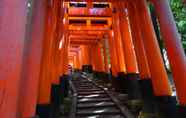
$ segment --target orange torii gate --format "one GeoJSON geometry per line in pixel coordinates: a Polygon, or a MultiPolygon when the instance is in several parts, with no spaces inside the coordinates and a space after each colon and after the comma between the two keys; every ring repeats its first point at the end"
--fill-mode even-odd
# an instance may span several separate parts
{"type": "MultiPolygon", "coordinates": [[[[92,48],[90,45],[98,46],[97,43],[100,42],[82,41],[78,40],[70,41],[70,31],[68,31],[68,15],[66,6],[63,6],[63,0],[55,0],[51,2],[48,2],[44,0],[35,1],[31,5],[32,14],[27,14],[30,6],[26,4],[27,0],[16,0],[12,1],[6,0],[1,3],[0,20],[1,21],[0,28],[0,68],[0,98],[1,102],[0,113],[2,118],[18,118],[33,117],[37,113],[41,117],[48,118],[51,111],[53,112],[53,116],[57,112],[59,104],[55,104],[59,102],[60,94],[64,94],[64,91],[60,91],[61,83],[65,77],[68,77],[68,57],[70,45],[80,45],[85,44],[92,48]],[[57,94],[53,91],[58,90],[57,94]],[[61,43],[62,47],[58,48],[61,43]]],[[[168,118],[175,117],[176,107],[176,102],[171,95],[171,90],[167,75],[164,66],[150,16],[149,15],[147,0],[132,0],[126,1],[118,0],[120,4],[115,1],[118,5],[114,19],[119,21],[120,28],[116,22],[112,22],[115,24],[112,30],[111,26],[111,19],[105,19],[109,22],[105,27],[99,26],[93,27],[91,23],[92,18],[87,21],[87,26],[80,29],[81,30],[85,29],[89,32],[94,32],[94,37],[96,33],[101,37],[103,31],[96,31],[96,29],[107,29],[109,37],[108,38],[112,72],[115,77],[117,77],[119,72],[123,72],[126,74],[137,74],[140,79],[141,86],[144,87],[142,90],[143,95],[147,95],[145,99],[150,99],[149,97],[155,97],[159,110],[163,111],[164,116],[168,118]],[[130,34],[125,34],[127,29],[130,29],[130,34]],[[127,14],[122,10],[127,8],[127,14]],[[119,10],[123,13],[116,14],[119,10]],[[147,96],[149,91],[151,95],[147,96]],[[125,28],[121,26],[127,26],[125,28]],[[93,31],[88,31],[92,29],[93,31]],[[147,89],[152,91],[145,90],[147,89]]],[[[180,117],[186,117],[186,95],[185,91],[186,75],[186,61],[178,34],[174,19],[167,0],[152,0],[150,1],[154,6],[163,40],[167,51],[176,88],[178,100],[178,104],[180,117]]],[[[104,64],[102,60],[106,60],[105,47],[103,47],[104,55],[102,55],[100,47],[97,47],[96,52],[98,57],[95,57],[89,64],[93,65],[93,61],[96,65],[96,71],[105,71],[104,64]]],[[[82,67],[81,57],[83,52],[79,51],[76,57],[78,68],[82,67]]],[[[107,17],[111,17],[112,13],[112,9],[108,8],[106,13],[108,13],[107,17]]],[[[91,1],[88,2],[88,8],[92,7],[91,1]]],[[[73,30],[79,30],[77,27],[69,27],[73,30]]],[[[133,91],[135,89],[130,87],[129,91],[133,91]]],[[[96,14],[91,15],[96,16],[96,14]]]]}

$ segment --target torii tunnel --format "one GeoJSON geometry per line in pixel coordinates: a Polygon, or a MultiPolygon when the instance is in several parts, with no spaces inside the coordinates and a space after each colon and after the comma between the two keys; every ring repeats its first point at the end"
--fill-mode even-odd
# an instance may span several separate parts
{"type": "Polygon", "coordinates": [[[184,50],[168,0],[0,0],[0,118],[69,118],[61,113],[67,106],[72,110],[66,110],[71,113],[71,118],[169,118],[186,118],[186,58],[184,50]],[[95,95],[94,89],[88,90],[92,86],[98,86],[95,91],[106,94],[112,94],[110,98],[88,98],[95,95]],[[171,69],[167,72],[166,62],[168,61],[171,69]],[[88,102],[80,100],[82,94],[88,102]],[[109,102],[112,97],[112,104],[107,104],[103,102],[109,102]],[[91,105],[98,100],[101,104],[91,105]],[[72,105],[66,106],[68,99],[72,105]],[[73,94],[75,88],[78,94],[73,94]],[[103,108],[107,110],[94,110],[103,108]],[[159,43],[163,42],[163,48],[159,43]],[[123,95],[125,99],[120,99],[123,95]],[[124,115],[116,115],[123,113],[124,115]],[[165,55],[164,50],[166,53],[166,60],[165,55]],[[85,96],[87,93],[89,97],[85,96]]]}

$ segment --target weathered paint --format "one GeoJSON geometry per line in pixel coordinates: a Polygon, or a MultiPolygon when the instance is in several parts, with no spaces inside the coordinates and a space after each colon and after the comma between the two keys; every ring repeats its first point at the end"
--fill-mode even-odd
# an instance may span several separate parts
{"type": "Polygon", "coordinates": [[[171,91],[170,86],[168,81],[168,77],[165,69],[164,66],[160,51],[156,37],[153,27],[152,22],[150,16],[148,12],[147,4],[145,0],[138,1],[136,0],[136,6],[140,23],[139,22],[140,26],[142,32],[143,42],[145,49],[148,61],[150,71],[152,79],[154,94],[157,96],[167,96],[171,95],[171,91]]]}
{"type": "Polygon", "coordinates": [[[27,0],[12,0],[14,1],[6,0],[1,0],[0,7],[0,59],[0,69],[1,67],[0,74],[0,99],[1,103],[0,110],[0,114],[2,118],[18,118],[18,105],[19,91],[21,79],[21,75],[22,67],[25,65],[22,65],[23,61],[24,42],[26,41],[25,35],[26,30],[27,16],[27,0]]]}
{"type": "Polygon", "coordinates": [[[165,44],[165,48],[166,48],[171,67],[172,72],[175,84],[179,102],[181,105],[186,105],[186,91],[185,93],[186,87],[186,58],[184,52],[179,34],[177,29],[176,26],[171,9],[168,2],[169,2],[168,0],[156,1],[158,0],[153,0],[154,5],[155,7],[155,11],[158,17],[160,29],[161,30],[162,38],[165,44]]]}

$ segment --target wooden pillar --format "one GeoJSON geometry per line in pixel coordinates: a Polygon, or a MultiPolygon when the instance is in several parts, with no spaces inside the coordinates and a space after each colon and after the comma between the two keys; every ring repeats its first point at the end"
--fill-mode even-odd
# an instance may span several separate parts
{"type": "Polygon", "coordinates": [[[55,9],[53,11],[55,15],[54,20],[55,18],[56,26],[56,27],[54,31],[54,36],[53,41],[54,39],[54,45],[51,47],[53,47],[52,51],[52,55],[53,54],[51,58],[52,58],[51,62],[52,66],[54,69],[50,70],[52,71],[52,83],[58,85],[59,85],[59,78],[61,74],[59,69],[60,69],[61,53],[61,49],[58,48],[63,48],[59,46],[61,45],[62,47],[62,41],[61,43],[63,31],[62,27],[63,29],[62,20],[63,16],[62,15],[62,9],[61,4],[62,4],[61,0],[56,0],[54,3],[54,7],[55,9]]]}
{"type": "MultiPolygon", "coordinates": [[[[108,58],[107,50],[109,49],[107,48],[106,44],[107,46],[106,41],[104,41],[103,48],[104,60],[104,64],[105,72],[108,73],[109,71],[108,58]]],[[[106,38],[105,40],[107,40],[106,38]]]]}
{"type": "Polygon", "coordinates": [[[26,0],[16,0],[12,1],[6,0],[2,0],[0,6],[0,16],[1,14],[0,21],[0,51],[0,65],[1,69],[0,74],[1,79],[0,80],[0,96],[1,104],[0,113],[2,118],[15,118],[19,114],[17,110],[19,103],[18,105],[18,100],[19,90],[23,88],[20,87],[21,78],[22,74],[21,76],[22,67],[25,65],[22,65],[23,61],[23,56],[27,55],[23,55],[24,49],[24,43],[26,40],[25,36],[26,32],[27,17],[27,7],[26,0]]]}
{"type": "Polygon", "coordinates": [[[42,52],[42,45],[44,37],[44,29],[46,14],[46,4],[45,0],[40,0],[42,1],[34,1],[31,3],[31,7],[30,11],[28,15],[28,20],[26,34],[27,41],[25,41],[25,48],[24,55],[28,55],[26,56],[24,56],[24,60],[23,64],[26,65],[23,67],[22,76],[23,81],[22,81],[20,86],[21,90],[20,96],[24,96],[22,97],[24,98],[20,99],[19,104],[21,104],[20,111],[21,109],[21,114],[20,118],[33,117],[35,116],[36,105],[37,103],[38,90],[39,78],[41,62],[42,52]]]}
{"type": "Polygon", "coordinates": [[[145,0],[140,1],[142,2],[137,2],[135,3],[140,5],[137,8],[137,10],[141,9],[141,12],[139,12],[138,15],[139,18],[137,19],[141,19],[140,22],[141,25],[140,26],[142,31],[143,41],[149,64],[149,68],[150,70],[153,83],[154,90],[154,94],[157,96],[171,95],[171,92],[169,84],[168,79],[164,66],[163,61],[161,56],[160,51],[155,34],[152,24],[152,22],[148,13],[148,9],[145,0]],[[141,13],[141,15],[139,15],[139,13],[141,13]],[[159,73],[158,75],[156,74],[159,73]],[[160,82],[161,80],[161,84],[160,82]]]}
{"type": "Polygon", "coordinates": [[[51,71],[52,67],[52,57],[51,59],[53,52],[53,45],[55,45],[54,40],[54,35],[56,27],[56,23],[55,14],[51,11],[54,9],[52,9],[53,7],[47,3],[47,14],[45,20],[46,18],[45,25],[45,36],[43,42],[43,46],[42,63],[40,73],[40,79],[39,86],[38,99],[37,110],[37,114],[41,117],[46,117],[46,118],[50,117],[51,113],[50,115],[52,109],[51,105],[51,95],[52,79],[52,75],[51,71]]]}
{"type": "Polygon", "coordinates": [[[79,70],[80,69],[80,65],[79,62],[80,64],[79,59],[79,53],[77,52],[74,58],[75,65],[74,68],[79,70]]]}
{"type": "Polygon", "coordinates": [[[110,57],[111,69],[111,80],[113,88],[115,88],[116,91],[121,91],[121,85],[120,87],[121,83],[118,81],[117,80],[117,79],[120,67],[119,69],[118,66],[119,62],[118,64],[118,58],[116,50],[117,46],[116,48],[114,37],[114,32],[112,30],[108,32],[108,36],[109,48],[110,57]]]}
{"type": "Polygon", "coordinates": [[[82,51],[81,46],[80,44],[80,49],[79,54],[80,66],[82,70],[83,61],[82,56],[82,51]]]}
{"type": "Polygon", "coordinates": [[[118,63],[116,54],[116,50],[114,44],[114,40],[113,42],[114,38],[113,35],[113,31],[112,31],[108,32],[109,37],[108,35],[109,45],[109,51],[110,55],[111,67],[112,75],[115,77],[117,77],[118,71],[118,65],[117,67],[118,63]]]}
{"type": "Polygon", "coordinates": [[[140,91],[138,83],[139,75],[137,63],[136,56],[134,48],[134,45],[132,40],[130,24],[128,16],[128,11],[126,10],[127,8],[125,4],[127,3],[125,2],[117,2],[116,5],[119,6],[117,10],[118,13],[120,17],[120,25],[117,25],[120,27],[122,42],[121,42],[123,46],[123,50],[125,57],[126,68],[126,72],[123,78],[126,78],[124,79],[123,80],[123,86],[128,86],[124,88],[128,90],[125,91],[129,94],[129,100],[130,98],[131,102],[134,100],[140,101],[140,96],[141,98],[140,91]]]}
{"type": "Polygon", "coordinates": [[[79,55],[79,50],[76,57],[77,63],[77,69],[80,70],[81,68],[79,55]]]}
{"type": "Polygon", "coordinates": [[[104,71],[104,66],[103,57],[102,48],[100,44],[98,44],[97,47],[97,60],[99,69],[97,70],[100,72],[104,72],[105,70],[104,71]]]}
{"type": "Polygon", "coordinates": [[[121,73],[126,73],[126,68],[125,59],[125,55],[124,55],[122,42],[121,35],[122,32],[119,31],[121,30],[117,27],[120,27],[119,15],[118,8],[115,6],[119,5],[117,3],[119,2],[113,2],[114,9],[116,10],[114,14],[113,15],[113,23],[114,39],[114,44],[116,48],[116,51],[117,57],[114,58],[117,58],[118,62],[118,71],[119,73],[123,72],[121,73]]]}
{"type": "MultiPolygon", "coordinates": [[[[128,18],[126,8],[125,11],[122,15],[123,15],[123,19],[121,21],[120,25],[122,40],[123,47],[123,51],[125,55],[125,60],[127,73],[130,74],[137,74],[138,72],[137,62],[135,53],[134,48],[134,47],[130,31],[131,30],[130,28],[130,24],[128,18]]],[[[124,5],[121,7],[124,8],[124,5]]]]}
{"type": "Polygon", "coordinates": [[[93,45],[94,44],[90,45],[90,61],[93,71],[95,68],[95,52],[94,54],[95,49],[94,51],[95,46],[93,45]]]}
{"type": "Polygon", "coordinates": [[[185,87],[186,81],[186,59],[182,45],[181,41],[173,16],[171,9],[167,0],[162,1],[158,1],[152,0],[152,1],[154,5],[156,14],[158,18],[160,29],[162,36],[163,41],[164,41],[170,63],[174,81],[175,82],[176,90],[180,106],[185,108],[185,118],[186,116],[186,91],[185,93],[186,85],[185,87]]]}
{"type": "Polygon", "coordinates": [[[37,114],[41,117],[49,118],[51,114],[53,118],[54,117],[58,114],[56,111],[56,107],[57,107],[55,103],[58,95],[54,92],[56,91],[59,85],[59,79],[57,76],[57,68],[55,65],[54,61],[58,55],[57,51],[58,47],[58,35],[59,35],[57,31],[58,29],[57,25],[58,23],[59,15],[58,13],[61,8],[59,5],[59,1],[55,1],[54,4],[51,4],[47,2],[47,10],[46,8],[47,15],[46,17],[45,38],[43,42],[43,51],[42,62],[40,78],[39,89],[38,101],[37,110],[37,114]]]}
{"type": "Polygon", "coordinates": [[[153,87],[154,93],[157,102],[156,106],[157,104],[159,111],[163,116],[164,117],[169,117],[171,118],[176,117],[173,111],[175,111],[175,99],[171,96],[172,90],[171,92],[170,85],[168,79],[168,78],[164,65],[161,55],[157,40],[155,33],[149,13],[147,6],[147,4],[145,0],[138,1],[136,0],[136,5],[138,13],[138,15],[140,22],[139,24],[141,24],[140,26],[142,31],[143,41],[149,64],[149,69],[150,69],[153,87]]]}
{"type": "Polygon", "coordinates": [[[96,77],[103,80],[104,78],[105,80],[105,76],[103,75],[105,75],[104,60],[102,49],[101,44],[99,43],[95,44],[94,45],[94,51],[93,49],[94,57],[94,64],[95,68],[94,72],[95,76],[96,77]]]}
{"type": "MultiPolygon", "coordinates": [[[[148,65],[148,63],[145,50],[144,48],[144,44],[143,44],[141,32],[139,26],[139,21],[136,16],[137,15],[135,11],[135,6],[134,8],[133,4],[129,4],[128,9],[128,13],[130,22],[129,24],[131,28],[131,34],[134,46],[134,48],[136,56],[138,67],[140,74],[140,79],[150,79],[150,73],[148,65]]],[[[123,2],[119,4],[124,6],[122,7],[126,9],[127,9],[126,6],[122,5],[124,4],[123,2]]],[[[123,20],[122,15],[120,17],[121,21],[123,20]]]]}
{"type": "Polygon", "coordinates": [[[91,44],[85,44],[87,45],[83,45],[81,46],[82,54],[83,63],[82,67],[83,71],[88,73],[92,73],[92,58],[93,60],[92,56],[93,58],[95,54],[94,55],[94,51],[93,53],[91,48],[93,48],[89,45],[91,44]]]}
{"type": "Polygon", "coordinates": [[[63,49],[64,53],[63,58],[64,58],[63,69],[64,73],[62,74],[67,75],[68,75],[68,56],[69,44],[69,40],[70,42],[68,33],[65,34],[65,38],[64,41],[65,39],[64,44],[64,51],[63,49]]]}
{"type": "MultiPolygon", "coordinates": [[[[155,111],[154,103],[153,94],[152,82],[149,68],[148,63],[147,57],[146,54],[144,47],[141,31],[139,23],[140,23],[138,17],[137,18],[138,13],[136,10],[135,4],[132,2],[130,2],[128,7],[128,11],[130,23],[132,39],[133,39],[134,47],[136,55],[136,60],[137,58],[139,73],[140,77],[139,84],[141,89],[143,104],[142,114],[145,116],[147,116],[151,117],[151,115],[154,115],[155,111]]],[[[122,3],[119,4],[122,5],[122,3]]],[[[122,19],[122,16],[121,17],[122,19]]]]}
{"type": "Polygon", "coordinates": [[[90,65],[91,64],[90,59],[91,61],[90,57],[91,59],[90,54],[90,49],[89,45],[83,45],[83,55],[84,61],[84,65],[90,65]]]}
{"type": "Polygon", "coordinates": [[[92,68],[92,70],[96,72],[97,70],[97,63],[96,65],[97,61],[96,63],[97,59],[97,55],[96,57],[97,53],[96,51],[95,53],[96,49],[96,44],[92,44],[90,47],[90,56],[92,68]]]}
{"type": "Polygon", "coordinates": [[[95,47],[95,51],[94,49],[95,53],[95,56],[94,54],[95,58],[94,57],[95,61],[95,71],[99,73],[99,72],[103,72],[104,70],[103,62],[103,58],[101,52],[101,48],[99,44],[96,44],[95,47]]]}
{"type": "Polygon", "coordinates": [[[60,58],[59,67],[60,65],[59,70],[60,76],[62,76],[64,72],[63,69],[64,57],[63,59],[64,50],[63,52],[64,42],[64,36],[65,38],[64,32],[60,41],[59,48],[60,54],[60,58]]]}

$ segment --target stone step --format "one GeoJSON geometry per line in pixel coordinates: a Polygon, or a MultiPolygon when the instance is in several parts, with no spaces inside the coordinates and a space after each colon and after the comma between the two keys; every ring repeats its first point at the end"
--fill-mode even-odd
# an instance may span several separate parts
{"type": "Polygon", "coordinates": [[[99,94],[104,94],[106,92],[102,90],[99,91],[92,91],[82,92],[78,92],[78,95],[89,95],[92,94],[90,95],[99,94]]]}
{"type": "Polygon", "coordinates": [[[94,91],[99,91],[103,89],[98,88],[94,88],[92,89],[77,89],[78,92],[88,92],[91,91],[89,92],[94,91]]]}
{"type": "Polygon", "coordinates": [[[78,95],[77,97],[78,99],[87,98],[104,98],[109,96],[106,94],[94,94],[92,95],[78,95]]]}
{"type": "Polygon", "coordinates": [[[88,103],[81,103],[77,104],[77,109],[80,108],[87,108],[100,107],[109,107],[114,106],[116,105],[112,102],[106,102],[108,101],[104,102],[100,102],[88,103]]]}
{"type": "Polygon", "coordinates": [[[112,100],[109,98],[81,98],[83,99],[78,99],[78,103],[91,102],[102,102],[105,101],[103,102],[107,101],[107,102],[112,100]]]}
{"type": "Polygon", "coordinates": [[[120,115],[120,110],[117,109],[113,107],[114,108],[108,108],[96,109],[94,110],[92,109],[78,110],[76,114],[78,116],[82,116],[97,115],[102,115],[106,114],[109,115],[107,114],[112,115],[120,115]]]}
{"type": "Polygon", "coordinates": [[[76,118],[126,118],[124,116],[120,115],[113,115],[109,114],[105,115],[107,114],[104,114],[100,115],[93,115],[81,116],[82,115],[78,116],[77,114],[76,118]]]}

